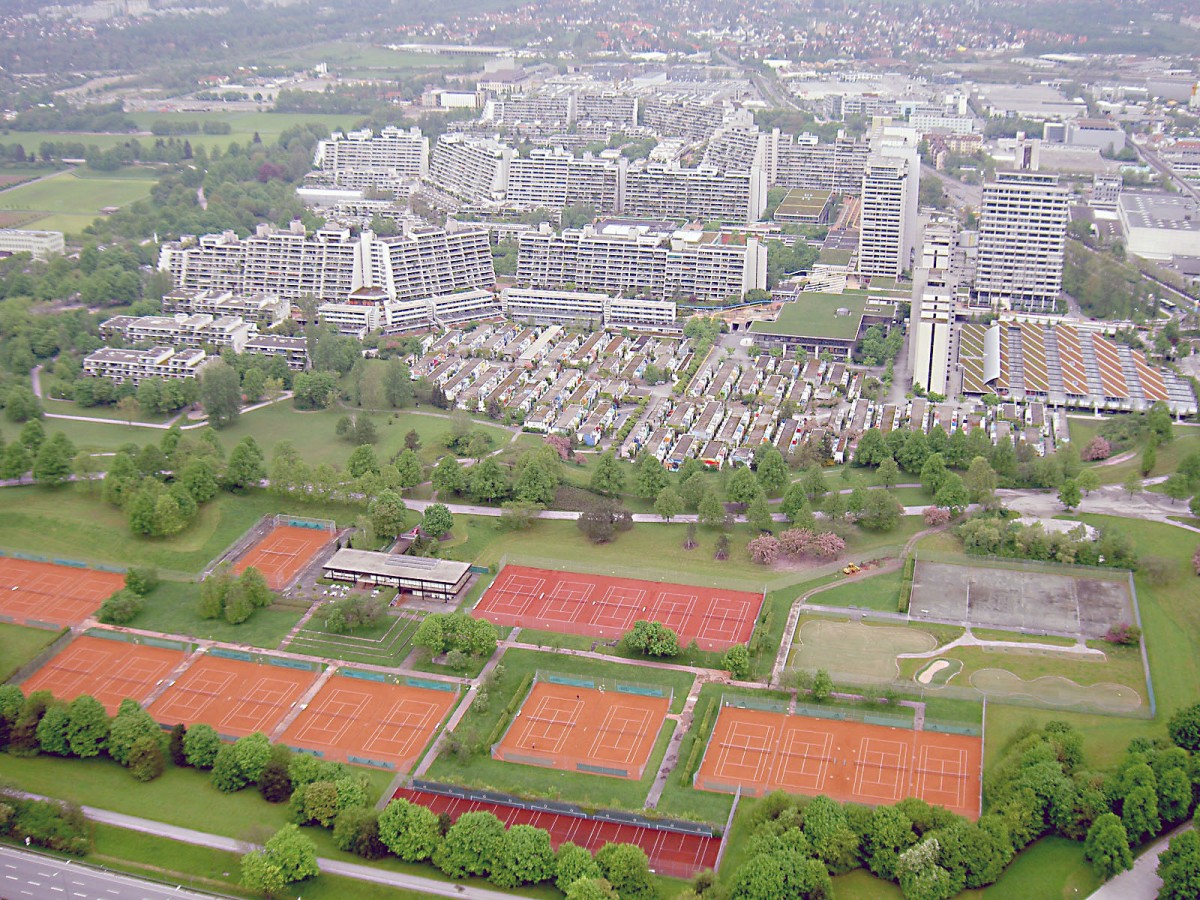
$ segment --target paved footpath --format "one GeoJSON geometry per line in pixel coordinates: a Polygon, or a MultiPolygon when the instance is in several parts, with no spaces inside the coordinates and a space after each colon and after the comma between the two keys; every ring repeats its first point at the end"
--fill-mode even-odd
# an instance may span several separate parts
{"type": "MultiPolygon", "coordinates": [[[[467,898],[467,900],[512,900],[512,895],[498,891],[412,875],[387,871],[360,864],[337,861],[318,857],[317,862],[322,873],[334,874],[439,897],[467,898]]],[[[238,840],[91,807],[85,806],[81,808],[87,818],[93,821],[141,833],[150,834],[194,845],[241,854],[253,849],[253,845],[238,840]]],[[[51,799],[31,794],[24,795],[36,799],[51,799]]]]}
{"type": "Polygon", "coordinates": [[[1090,896],[1091,900],[1155,900],[1163,883],[1156,873],[1159,855],[1166,850],[1171,838],[1193,827],[1193,823],[1189,821],[1161,837],[1148,847],[1135,861],[1133,869],[1119,874],[1107,882],[1090,896]]]}

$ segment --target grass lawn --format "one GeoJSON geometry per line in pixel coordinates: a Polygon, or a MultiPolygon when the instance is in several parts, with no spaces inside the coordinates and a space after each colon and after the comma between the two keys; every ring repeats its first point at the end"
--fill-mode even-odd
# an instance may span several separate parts
{"type": "Polygon", "coordinates": [[[852,339],[857,332],[868,295],[866,291],[848,290],[842,293],[805,292],[794,302],[784,303],[777,319],[773,322],[755,322],[751,328],[752,333],[815,336],[844,339],[852,339]],[[848,310],[849,314],[838,314],[843,309],[848,310]]]}
{"type": "Polygon", "coordinates": [[[1018,855],[995,884],[980,891],[970,892],[962,896],[981,896],[985,898],[999,900],[1003,898],[1063,898],[1088,896],[1100,886],[1100,882],[1083,856],[1083,843],[1053,836],[1040,839],[1018,855]]]}
{"type": "Polygon", "coordinates": [[[21,667],[34,658],[61,635],[65,630],[53,631],[4,623],[0,623],[0,684],[4,683],[21,667]]]}
{"type": "Polygon", "coordinates": [[[103,173],[64,171],[40,181],[15,188],[0,194],[0,210],[39,212],[43,216],[30,221],[29,225],[39,228],[77,233],[92,222],[104,207],[121,207],[148,196],[157,176],[155,169],[139,169],[127,172],[103,173]]]}
{"type": "MultiPolygon", "coordinates": [[[[261,843],[288,822],[287,804],[267,804],[254,789],[225,795],[211,786],[209,773],[169,766],[163,776],[149,784],[139,784],[120,766],[108,759],[75,760],[46,757],[19,759],[0,754],[0,776],[25,790],[107,810],[119,812],[252,843],[261,843]]],[[[108,865],[120,858],[134,871],[165,876],[164,863],[197,879],[238,879],[237,857],[147,835],[112,829],[97,835],[96,853],[110,858],[96,861],[108,865]]],[[[299,885],[304,897],[343,898],[418,897],[422,894],[406,894],[361,882],[322,875],[299,885]]],[[[316,843],[318,855],[337,861],[363,863],[362,859],[335,848],[330,830],[307,826],[303,832],[316,843]]],[[[431,865],[408,865],[392,858],[372,863],[373,867],[449,881],[431,865]]],[[[372,799],[381,795],[393,777],[392,773],[362,768],[369,780],[368,794],[372,799]]],[[[562,896],[550,887],[517,892],[524,896],[549,899],[562,896]]],[[[220,889],[236,888],[234,882],[225,882],[220,889]]],[[[463,882],[484,887],[483,880],[463,882]]]]}
{"type": "MultiPolygon", "coordinates": [[[[1193,452],[1200,451],[1200,428],[1175,425],[1173,441],[1156,447],[1156,465],[1149,475],[1154,476],[1168,475],[1174,472],[1184,457],[1193,452]]],[[[1126,447],[1114,452],[1114,456],[1132,450],[1136,451],[1134,458],[1112,465],[1092,465],[1103,484],[1121,484],[1134,472],[1141,474],[1141,455],[1147,443],[1143,440],[1131,447],[1126,447]]],[[[1081,452],[1100,429],[1103,421],[1087,418],[1069,417],[1071,441],[1081,452]]]]}
{"type": "MultiPolygon", "coordinates": [[[[313,411],[298,411],[287,401],[243,415],[235,424],[218,432],[221,442],[229,450],[247,435],[252,435],[269,459],[273,446],[284,440],[292,441],[309,464],[329,463],[343,469],[354,448],[351,444],[337,437],[335,431],[338,420],[355,411],[342,408],[313,411]]],[[[408,431],[416,429],[421,440],[420,455],[427,464],[446,454],[442,438],[451,431],[451,419],[443,414],[404,410],[371,414],[381,440],[373,448],[380,459],[389,459],[404,449],[404,438],[408,431]]],[[[484,431],[493,438],[492,449],[501,448],[510,438],[510,433],[493,425],[477,422],[473,427],[484,431]]]]}
{"type": "Polygon", "coordinates": [[[136,538],[130,533],[125,515],[83,485],[70,485],[57,489],[32,486],[0,490],[0,546],[43,555],[126,566],[151,565],[168,572],[196,574],[265,514],[293,511],[301,515],[337,519],[346,525],[359,514],[358,510],[341,504],[303,503],[278,498],[260,490],[241,495],[223,493],[202,508],[194,523],[180,534],[160,539],[136,538]]]}
{"type": "Polygon", "coordinates": [[[902,579],[902,571],[896,571],[865,577],[862,573],[833,588],[815,594],[807,601],[815,605],[843,607],[864,608],[880,611],[894,612],[898,609],[899,595],[902,579]]]}
{"type": "MultiPolygon", "coordinates": [[[[278,604],[257,611],[244,623],[232,625],[221,619],[203,619],[196,613],[200,587],[196,583],[163,581],[149,596],[143,609],[129,624],[133,627],[170,634],[183,634],[198,638],[246,644],[267,649],[275,649],[303,614],[304,609],[299,606],[278,604]]],[[[293,648],[297,652],[312,652],[308,648],[293,648]]]]}
{"type": "MultiPolygon", "coordinates": [[[[429,779],[493,789],[521,795],[549,797],[595,806],[615,805],[632,810],[642,809],[675,723],[664,723],[642,778],[638,781],[560,771],[551,780],[543,768],[495,761],[487,748],[480,754],[463,757],[447,754],[437,759],[429,773],[429,779]]],[[[490,702],[485,712],[474,703],[454,733],[468,746],[486,741],[527,676],[540,669],[578,676],[653,683],[674,689],[672,712],[681,711],[694,679],[688,673],[643,668],[534,651],[508,650],[502,659],[503,671],[496,684],[489,692],[490,702]]]]}
{"type": "MultiPolygon", "coordinates": [[[[242,897],[259,897],[240,886],[240,857],[237,853],[212,849],[105,825],[94,825],[94,849],[86,861],[156,881],[242,897]]],[[[294,888],[310,898],[346,898],[350,900],[381,900],[386,897],[401,900],[417,900],[427,895],[335,875],[323,874],[302,882],[294,888]]],[[[426,874],[423,867],[412,867],[414,874],[426,874]]]]}
{"type": "Polygon", "coordinates": [[[311,619],[286,648],[294,652],[340,659],[345,661],[380,665],[399,666],[412,650],[411,640],[423,616],[415,614],[393,615],[384,615],[374,626],[358,630],[351,634],[333,634],[322,630],[319,619],[311,619]]]}

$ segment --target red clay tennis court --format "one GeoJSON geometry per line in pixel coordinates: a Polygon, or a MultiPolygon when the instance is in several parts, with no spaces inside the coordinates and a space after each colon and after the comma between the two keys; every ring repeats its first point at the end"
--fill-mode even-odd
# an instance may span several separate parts
{"type": "Polygon", "coordinates": [[[124,587],[124,575],[79,567],[32,561],[0,556],[0,614],[18,622],[51,624],[61,626],[78,624],[91,616],[108,597],[124,587]]]}
{"type": "Polygon", "coordinates": [[[263,574],[269,587],[276,592],[285,589],[300,573],[318,552],[333,541],[334,535],[330,530],[286,525],[277,525],[234,563],[234,572],[239,573],[250,567],[255,567],[263,574]]]}
{"type": "Polygon", "coordinates": [[[889,804],[911,795],[974,819],[979,817],[983,742],[978,737],[917,731],[855,722],[836,721],[726,706],[721,709],[694,784],[699,789],[732,793],[738,788],[753,796],[777,790],[874,805],[889,804]]]}
{"type": "Polygon", "coordinates": [[[36,690],[50,690],[57,698],[69,701],[82,694],[90,694],[103,704],[110,714],[115,714],[123,699],[131,698],[143,704],[156,686],[184,660],[186,655],[183,651],[133,644],[90,636],[81,636],[74,640],[27,679],[22,686],[27,695],[36,690]]]}
{"type": "Polygon", "coordinates": [[[506,565],[472,611],[493,624],[619,639],[639,620],[659,621],[675,631],[683,645],[695,640],[702,649],[716,651],[749,641],[762,603],[763,595],[756,593],[506,565]]]}
{"type": "Polygon", "coordinates": [[[629,779],[641,779],[670,704],[669,696],[652,697],[538,681],[534,685],[501,741],[491,749],[493,757],[499,760],[629,779]]]}
{"type": "Polygon", "coordinates": [[[318,751],[324,758],[408,771],[459,697],[456,690],[440,690],[374,681],[335,674],[330,678],[283,734],[282,741],[293,748],[318,751]]]}
{"type": "Polygon", "coordinates": [[[665,876],[688,879],[704,869],[715,869],[721,842],[719,838],[591,818],[512,805],[461,798],[428,791],[400,788],[393,796],[426,806],[439,815],[444,812],[454,819],[467,812],[480,811],[493,812],[507,827],[518,824],[527,824],[546,830],[555,849],[567,840],[594,852],[609,842],[634,844],[646,851],[652,871],[665,876]]]}
{"type": "Polygon", "coordinates": [[[293,669],[206,654],[198,659],[147,709],[159,723],[208,724],[224,737],[237,738],[259,731],[269,734],[318,676],[318,672],[293,669]]]}

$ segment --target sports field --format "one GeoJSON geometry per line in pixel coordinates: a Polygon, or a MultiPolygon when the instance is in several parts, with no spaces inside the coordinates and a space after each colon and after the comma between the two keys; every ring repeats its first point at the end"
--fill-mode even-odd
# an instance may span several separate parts
{"type": "Polygon", "coordinates": [[[281,736],[282,742],[296,749],[319,751],[324,758],[408,771],[459,697],[456,690],[441,690],[380,682],[335,674],[327,681],[281,736]]]}
{"type": "Polygon", "coordinates": [[[124,587],[124,577],[120,574],[78,567],[17,559],[0,556],[0,618],[19,623],[46,623],[58,626],[76,625],[93,615],[106,598],[124,587]]]}
{"type": "Polygon", "coordinates": [[[197,660],[147,709],[159,723],[171,724],[182,723],[189,727],[196,723],[209,724],[224,737],[237,738],[259,731],[270,734],[318,676],[318,672],[273,666],[205,654],[197,660]]]}
{"type": "Polygon", "coordinates": [[[684,646],[694,640],[703,650],[722,651],[736,644],[749,642],[762,602],[762,594],[508,565],[504,567],[473,610],[475,615],[500,626],[515,626],[617,639],[630,631],[637,620],[658,621],[675,631],[684,646]]]}
{"type": "Polygon", "coordinates": [[[0,193],[0,209],[29,214],[31,218],[23,225],[31,227],[77,233],[92,222],[106,207],[122,207],[148,196],[155,182],[156,172],[151,169],[132,169],[114,173],[99,173],[81,169],[73,171],[64,171],[0,193]]]}
{"type": "Polygon", "coordinates": [[[888,805],[911,795],[975,819],[981,811],[982,740],[977,737],[915,731],[868,724],[797,716],[723,705],[694,783],[697,789],[731,793],[740,788],[744,794],[760,796],[775,790],[814,796],[822,794],[843,802],[888,805]]]}
{"type": "Polygon", "coordinates": [[[904,653],[919,653],[932,650],[939,645],[934,636],[915,627],[880,625],[868,625],[861,622],[843,622],[821,619],[814,619],[800,623],[788,662],[789,668],[813,671],[822,669],[857,683],[887,683],[896,679],[900,671],[897,655],[904,653]]]}
{"type": "Polygon", "coordinates": [[[493,757],[499,760],[637,780],[641,778],[670,703],[669,695],[657,697],[607,690],[599,690],[539,681],[533,687],[503,738],[492,750],[493,757]]]}
{"type": "Polygon", "coordinates": [[[1029,634],[1059,634],[1093,639],[1101,637],[1113,626],[1134,621],[1127,577],[1052,574],[1018,567],[979,567],[918,560],[915,567],[909,611],[912,618],[959,622],[976,626],[1020,631],[1029,634]]]}
{"type": "Polygon", "coordinates": [[[710,836],[609,821],[533,808],[536,804],[511,804],[459,797],[429,791],[400,788],[393,796],[426,806],[438,814],[445,813],[453,820],[465,813],[482,810],[492,812],[508,827],[517,824],[528,824],[548,831],[554,849],[568,841],[594,852],[608,843],[631,843],[646,851],[652,871],[660,875],[687,879],[706,869],[714,869],[720,849],[721,839],[710,836]]]}
{"type": "Polygon", "coordinates": [[[22,687],[27,695],[37,690],[49,690],[59,699],[69,701],[82,694],[89,694],[102,703],[110,714],[115,714],[121,702],[128,697],[144,704],[153,690],[187,657],[183,651],[133,644],[86,635],[77,638],[26,680],[22,687]]]}
{"type": "Polygon", "coordinates": [[[277,525],[254,544],[234,563],[234,572],[239,573],[250,567],[256,568],[263,574],[269,587],[275,591],[283,591],[300,574],[318,552],[332,542],[334,536],[331,531],[312,528],[283,525],[277,525]]]}

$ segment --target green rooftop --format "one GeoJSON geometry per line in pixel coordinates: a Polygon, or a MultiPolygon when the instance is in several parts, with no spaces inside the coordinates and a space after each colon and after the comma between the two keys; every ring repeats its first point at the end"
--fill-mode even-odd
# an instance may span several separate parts
{"type": "Polygon", "coordinates": [[[796,301],[785,302],[775,322],[758,321],[752,324],[751,333],[759,333],[840,339],[853,339],[857,334],[859,326],[868,298],[868,293],[864,291],[847,291],[842,293],[802,292],[796,301]],[[838,309],[849,310],[849,315],[838,315],[838,309]]]}

